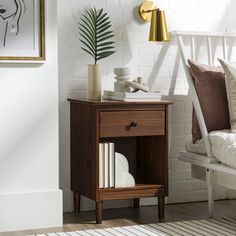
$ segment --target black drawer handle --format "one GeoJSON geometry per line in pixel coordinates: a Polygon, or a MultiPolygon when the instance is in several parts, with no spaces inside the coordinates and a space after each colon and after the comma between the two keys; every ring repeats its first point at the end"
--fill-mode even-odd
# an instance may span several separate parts
{"type": "Polygon", "coordinates": [[[128,125],[126,127],[127,132],[128,131],[132,128],[136,128],[138,125],[139,124],[135,121],[133,121],[128,125]]]}
{"type": "Polygon", "coordinates": [[[133,121],[130,123],[130,127],[134,127],[134,128],[138,126],[138,123],[135,121],[133,121]]]}

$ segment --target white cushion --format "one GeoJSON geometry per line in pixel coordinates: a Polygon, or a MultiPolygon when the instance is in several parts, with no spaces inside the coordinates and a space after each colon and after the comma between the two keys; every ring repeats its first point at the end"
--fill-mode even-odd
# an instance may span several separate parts
{"type": "Polygon", "coordinates": [[[236,63],[228,61],[222,59],[218,59],[222,66],[224,70],[226,77],[226,81],[225,79],[226,84],[226,88],[228,101],[229,111],[231,128],[232,132],[236,133],[236,63]]]}
{"type": "Polygon", "coordinates": [[[231,132],[230,130],[223,130],[221,131],[216,131],[210,132],[209,136],[212,147],[213,154],[216,158],[220,162],[233,168],[236,168],[236,134],[231,132]]]}
{"type": "MultiPolygon", "coordinates": [[[[232,133],[231,130],[222,130],[218,131],[213,131],[209,133],[209,137],[212,148],[212,151],[215,158],[220,162],[224,164],[233,168],[236,168],[236,133],[232,133]]],[[[186,144],[186,148],[188,152],[196,153],[197,154],[206,155],[206,152],[203,141],[202,139],[195,144],[188,142],[186,144]]]]}

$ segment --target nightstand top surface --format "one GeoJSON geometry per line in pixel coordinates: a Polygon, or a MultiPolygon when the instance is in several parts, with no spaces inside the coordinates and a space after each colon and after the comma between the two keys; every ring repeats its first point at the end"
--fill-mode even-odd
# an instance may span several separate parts
{"type": "Polygon", "coordinates": [[[84,103],[92,105],[126,105],[160,105],[169,105],[173,104],[173,102],[169,100],[150,101],[146,101],[126,102],[122,101],[108,100],[103,100],[97,101],[97,100],[79,99],[70,99],[69,97],[68,101],[74,103],[84,103]]]}

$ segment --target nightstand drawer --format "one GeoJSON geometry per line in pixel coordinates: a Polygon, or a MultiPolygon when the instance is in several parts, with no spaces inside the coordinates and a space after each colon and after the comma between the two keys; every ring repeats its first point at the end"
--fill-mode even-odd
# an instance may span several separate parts
{"type": "Polygon", "coordinates": [[[143,136],[164,135],[165,133],[165,111],[155,110],[151,110],[145,111],[141,110],[139,111],[108,111],[100,112],[100,137],[113,137],[136,136],[143,136]]]}

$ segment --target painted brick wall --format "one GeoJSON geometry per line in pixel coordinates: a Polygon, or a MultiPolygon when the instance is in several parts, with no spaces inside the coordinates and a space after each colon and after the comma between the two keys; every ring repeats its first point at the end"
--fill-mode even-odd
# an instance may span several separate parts
{"type": "MultiPolygon", "coordinates": [[[[170,44],[152,43],[148,42],[148,38],[149,24],[140,23],[136,14],[137,6],[143,1],[135,0],[70,0],[69,3],[65,0],[59,0],[59,75],[60,97],[60,185],[64,192],[64,211],[72,211],[72,195],[70,191],[70,174],[69,169],[70,161],[69,142],[70,144],[69,131],[69,103],[65,100],[69,97],[76,98],[81,98],[86,96],[87,83],[87,64],[92,62],[90,58],[81,51],[77,26],[77,22],[84,9],[90,6],[102,7],[106,9],[111,17],[115,33],[115,37],[117,53],[101,62],[103,69],[103,89],[112,89],[114,81],[112,71],[114,67],[123,66],[130,66],[133,70],[133,76],[142,76],[153,89],[161,90],[163,94],[174,101],[170,114],[170,162],[169,166],[170,192],[168,202],[183,202],[205,200],[207,199],[207,192],[205,183],[191,178],[190,166],[182,162],[178,161],[177,156],[179,151],[184,149],[184,144],[186,139],[190,138],[191,122],[191,113],[192,107],[188,93],[188,89],[178,51],[177,43],[173,38],[170,44]]],[[[165,10],[169,28],[170,31],[174,30],[209,31],[236,31],[236,17],[235,12],[236,6],[236,2],[232,0],[160,0],[155,2],[160,8],[165,10]]],[[[216,188],[217,199],[224,199],[230,197],[236,197],[234,193],[221,188],[216,188]]],[[[200,48],[198,55],[199,60],[203,62],[206,61],[206,54],[204,48],[200,48]]],[[[130,203],[127,201],[109,203],[108,207],[126,206],[130,203]]],[[[83,209],[91,209],[95,205],[90,201],[83,199],[83,209]]],[[[151,204],[155,203],[155,199],[145,199],[142,204],[151,204]]]]}

